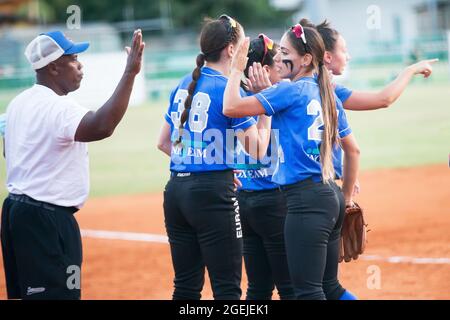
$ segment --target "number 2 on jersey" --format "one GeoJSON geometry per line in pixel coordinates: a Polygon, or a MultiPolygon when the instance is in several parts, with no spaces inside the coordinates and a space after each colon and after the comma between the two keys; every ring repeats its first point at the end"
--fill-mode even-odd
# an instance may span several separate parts
{"type": "MultiPolygon", "coordinates": [[[[322,108],[320,103],[316,100],[313,100],[308,104],[307,109],[307,114],[311,116],[316,116],[316,117],[313,123],[308,129],[308,140],[321,141],[322,141],[323,129],[319,129],[323,127],[324,123],[322,115],[322,108]]],[[[337,110],[337,114],[339,118],[339,110],[337,110]]]]}
{"type": "Polygon", "coordinates": [[[320,103],[316,100],[313,100],[308,104],[307,109],[307,114],[311,116],[316,116],[316,117],[313,123],[308,129],[308,140],[321,141],[322,141],[322,138],[323,130],[318,128],[321,128],[324,124],[322,116],[322,108],[320,103]]]}

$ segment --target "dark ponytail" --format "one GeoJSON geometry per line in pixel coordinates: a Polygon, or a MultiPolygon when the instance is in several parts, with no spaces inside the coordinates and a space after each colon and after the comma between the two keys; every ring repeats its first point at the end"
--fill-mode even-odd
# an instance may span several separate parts
{"type": "Polygon", "coordinates": [[[188,88],[188,95],[185,101],[184,105],[185,109],[183,111],[180,119],[179,132],[179,137],[176,141],[174,145],[176,146],[180,144],[182,140],[182,135],[184,128],[184,126],[189,117],[189,112],[191,108],[193,96],[196,86],[201,74],[201,69],[204,65],[206,59],[204,53],[200,53],[196,59],[196,67],[192,73],[192,80],[188,88]]]}
{"type": "Polygon", "coordinates": [[[328,70],[324,64],[325,45],[321,36],[317,30],[302,20],[307,26],[303,27],[307,44],[304,44],[300,38],[297,38],[296,34],[291,30],[286,32],[288,39],[299,55],[303,56],[309,53],[312,58],[312,62],[307,71],[315,70],[317,72],[319,89],[321,98],[322,114],[324,124],[324,128],[322,137],[322,141],[320,145],[320,159],[322,167],[322,177],[324,182],[328,182],[335,177],[335,173],[333,163],[333,146],[338,143],[338,121],[335,96],[328,70]]]}
{"type": "Polygon", "coordinates": [[[333,162],[333,147],[338,141],[338,119],[336,107],[336,102],[334,92],[328,70],[322,60],[318,66],[318,81],[321,99],[322,109],[322,114],[324,123],[324,127],[321,146],[320,147],[320,156],[322,167],[322,176],[324,181],[328,181],[335,178],[335,172],[333,162]]]}
{"type": "Polygon", "coordinates": [[[192,104],[194,93],[199,79],[201,75],[201,70],[205,63],[206,62],[218,62],[221,58],[222,51],[231,43],[235,44],[239,42],[240,31],[242,28],[237,21],[225,15],[216,20],[206,19],[201,32],[200,41],[201,52],[196,59],[196,67],[192,73],[192,80],[188,88],[188,95],[184,104],[184,109],[180,118],[179,133],[179,138],[173,143],[176,146],[182,143],[182,135],[185,125],[189,118],[189,114],[192,104]]]}

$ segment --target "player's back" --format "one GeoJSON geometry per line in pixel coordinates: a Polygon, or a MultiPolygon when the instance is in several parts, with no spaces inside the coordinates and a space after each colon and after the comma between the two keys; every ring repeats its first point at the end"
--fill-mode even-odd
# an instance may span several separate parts
{"type": "Polygon", "coordinates": [[[203,67],[192,97],[192,102],[188,118],[181,131],[179,129],[181,116],[185,108],[185,101],[189,94],[188,89],[192,79],[190,75],[185,77],[171,95],[169,110],[165,118],[171,126],[172,141],[176,141],[181,133],[182,139],[180,144],[172,147],[171,164],[171,170],[178,172],[189,172],[218,171],[232,169],[234,164],[234,130],[239,129],[245,130],[256,122],[253,118],[233,119],[223,116],[223,95],[227,82],[227,78],[219,72],[209,67],[203,67]]]}

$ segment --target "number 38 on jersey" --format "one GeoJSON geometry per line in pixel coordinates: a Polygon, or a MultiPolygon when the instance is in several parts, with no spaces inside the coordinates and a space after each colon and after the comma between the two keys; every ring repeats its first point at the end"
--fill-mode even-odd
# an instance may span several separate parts
{"type": "MultiPolygon", "coordinates": [[[[192,102],[191,109],[189,115],[188,124],[191,132],[202,133],[207,126],[208,118],[208,111],[210,107],[211,100],[208,94],[201,92],[199,92],[194,95],[192,102]]],[[[179,128],[181,116],[185,108],[185,101],[188,96],[188,91],[180,88],[177,92],[174,98],[174,103],[178,103],[178,108],[176,112],[171,112],[171,118],[175,128],[179,128]]]]}

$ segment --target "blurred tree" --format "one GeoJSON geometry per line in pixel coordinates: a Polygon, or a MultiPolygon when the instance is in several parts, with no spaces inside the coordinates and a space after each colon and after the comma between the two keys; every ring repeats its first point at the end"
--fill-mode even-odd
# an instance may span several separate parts
{"type": "Polygon", "coordinates": [[[66,10],[69,5],[77,5],[81,8],[84,21],[101,21],[116,22],[131,19],[135,20],[144,19],[155,18],[159,16],[159,5],[158,1],[138,0],[115,0],[103,1],[81,0],[41,0],[41,2],[50,4],[54,12],[55,22],[64,22],[67,18],[66,10]]]}
{"type": "Polygon", "coordinates": [[[269,0],[254,0],[250,1],[234,0],[205,0],[201,1],[191,0],[172,0],[172,6],[173,18],[176,26],[184,27],[191,26],[199,26],[201,21],[192,19],[192,17],[216,17],[224,13],[236,18],[241,23],[245,26],[251,26],[256,27],[261,26],[268,27],[275,26],[279,27],[280,25],[289,24],[292,16],[293,12],[280,11],[271,6],[269,0]]]}
{"type": "Polygon", "coordinates": [[[82,9],[83,21],[102,21],[115,22],[127,20],[136,20],[158,18],[163,14],[170,14],[168,18],[171,18],[174,26],[179,28],[192,27],[196,28],[200,27],[203,17],[216,17],[223,13],[227,14],[234,17],[245,26],[250,26],[254,27],[263,26],[267,27],[276,26],[283,26],[291,23],[290,19],[293,12],[276,10],[270,3],[269,0],[254,0],[250,1],[236,0],[156,0],[152,1],[144,0],[115,0],[103,1],[81,0],[39,0],[48,4],[53,10],[53,14],[48,15],[54,18],[54,22],[64,22],[67,18],[66,10],[69,5],[78,5],[82,9]]]}

